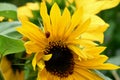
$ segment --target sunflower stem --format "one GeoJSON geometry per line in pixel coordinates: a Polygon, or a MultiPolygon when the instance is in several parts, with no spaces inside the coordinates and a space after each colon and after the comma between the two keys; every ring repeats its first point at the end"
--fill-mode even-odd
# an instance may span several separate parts
{"type": "Polygon", "coordinates": [[[116,70],[114,70],[110,72],[112,73],[112,74],[115,79],[116,80],[120,80],[120,79],[119,75],[118,75],[116,70]]]}

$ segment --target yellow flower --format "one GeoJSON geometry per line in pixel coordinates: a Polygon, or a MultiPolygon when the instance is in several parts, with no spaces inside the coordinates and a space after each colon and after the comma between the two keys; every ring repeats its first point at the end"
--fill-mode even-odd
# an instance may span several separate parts
{"type": "Polygon", "coordinates": [[[90,1],[86,0],[69,0],[72,1],[70,2],[75,1],[76,7],[78,9],[82,7],[83,9],[84,14],[83,15],[83,19],[85,19],[91,17],[92,21],[90,22],[92,23],[91,28],[89,28],[86,32],[81,35],[83,38],[92,40],[96,41],[100,41],[98,42],[103,43],[104,36],[103,33],[107,28],[108,24],[105,24],[103,20],[102,22],[102,18],[101,20],[98,16],[93,15],[96,14],[103,10],[115,7],[116,6],[119,4],[119,0],[88,0],[90,1]],[[106,25],[106,28],[101,26],[105,25],[104,26],[106,25]]]}
{"type": "Polygon", "coordinates": [[[20,7],[18,8],[17,13],[18,17],[21,16],[23,16],[31,18],[33,17],[32,10],[25,6],[20,7]]]}
{"type": "Polygon", "coordinates": [[[35,2],[35,3],[30,2],[26,4],[27,7],[32,10],[39,10],[39,3],[35,2]]]}
{"type": "Polygon", "coordinates": [[[13,66],[12,66],[10,61],[5,57],[3,57],[0,64],[0,70],[5,80],[24,80],[24,72],[23,71],[15,70],[14,72],[15,66],[13,69],[13,66]]]}
{"type": "MultiPolygon", "coordinates": [[[[93,54],[94,51],[94,58],[89,59],[85,60],[84,59],[80,60],[78,59],[77,55],[73,54],[72,55],[73,55],[71,61],[69,58],[71,57],[72,56],[69,54],[66,56],[62,57],[62,59],[60,59],[60,56],[58,60],[59,61],[53,61],[58,59],[54,59],[56,58],[54,57],[48,61],[45,62],[45,68],[41,71],[39,71],[38,76],[38,80],[80,80],[78,79],[83,80],[103,80],[100,76],[96,75],[93,71],[90,70],[94,70],[96,69],[100,70],[104,70],[108,69],[107,70],[117,69],[120,68],[116,66],[109,63],[104,63],[108,58],[104,55],[99,55],[101,51],[102,52],[105,48],[103,47],[96,47],[92,48],[89,49],[83,51],[85,52],[88,52],[89,54],[93,54]],[[68,58],[70,60],[68,62],[68,58]],[[72,62],[73,61],[75,62],[72,62]]],[[[63,54],[65,54],[64,52],[63,54]]]]}
{"type": "Polygon", "coordinates": [[[0,21],[1,23],[4,19],[4,17],[2,16],[0,16],[0,21]]]}
{"type": "Polygon", "coordinates": [[[75,2],[76,8],[78,8],[82,6],[83,6],[85,11],[88,13],[91,13],[94,14],[92,13],[96,14],[101,11],[107,9],[112,8],[118,5],[119,4],[119,0],[88,0],[90,1],[86,0],[66,0],[67,6],[70,6],[68,5],[74,2],[75,2]],[[107,4],[106,5],[106,3],[107,3],[107,4]]]}
{"type": "Polygon", "coordinates": [[[103,33],[109,25],[104,22],[104,21],[97,16],[93,15],[92,15],[85,17],[85,13],[83,12],[83,8],[78,8],[80,9],[76,10],[72,16],[67,8],[65,8],[62,14],[57,4],[55,3],[52,7],[50,13],[50,15],[48,15],[46,6],[44,2],[42,4],[41,2],[40,12],[43,22],[43,24],[44,28],[40,28],[38,27],[34,24],[30,22],[25,20],[21,17],[20,19],[22,24],[22,27],[17,28],[18,31],[29,39],[29,41],[25,42],[25,47],[28,54],[35,53],[35,55],[33,59],[32,64],[35,70],[36,64],[39,67],[38,80],[65,80],[79,80],[77,79],[86,80],[104,80],[101,78],[93,72],[90,70],[95,69],[105,69],[110,70],[120,68],[116,66],[108,63],[103,64],[107,59],[107,57],[99,54],[106,48],[104,47],[96,47],[97,44],[92,41],[98,41],[102,43],[103,41],[103,33]],[[90,31],[94,31],[95,32],[90,32],[90,31]],[[91,35],[89,34],[92,33],[91,35]]]}
{"type": "MultiPolygon", "coordinates": [[[[82,7],[83,9],[84,14],[82,14],[82,18],[83,18],[81,22],[82,24],[82,21],[85,22],[87,18],[88,19],[90,16],[92,20],[91,21],[92,24],[90,24],[91,28],[89,27],[87,31],[83,34],[81,35],[83,38],[95,41],[100,41],[98,42],[103,43],[104,36],[103,33],[107,28],[108,26],[108,24],[107,24],[101,19],[97,16],[94,14],[96,14],[103,10],[112,8],[118,5],[120,1],[118,0],[89,0],[89,1],[87,0],[66,0],[66,4],[68,5],[74,2],[75,1],[75,7],[78,9],[82,7]],[[101,26],[105,26],[103,27],[101,26]],[[106,26],[106,29],[105,27],[106,26]]],[[[54,0],[50,0],[50,2],[54,2],[54,0]]],[[[42,0],[45,1],[49,1],[47,0],[42,0]]]]}
{"type": "Polygon", "coordinates": [[[88,0],[90,1],[84,0],[74,0],[76,4],[77,9],[78,8],[82,6],[84,6],[84,9],[86,13],[96,14],[101,11],[107,9],[112,8],[118,5],[120,1],[118,0],[88,0]]]}
{"type": "Polygon", "coordinates": [[[17,13],[18,17],[23,16],[25,20],[28,20],[28,18],[33,18],[34,14],[33,16],[32,10],[39,10],[39,5],[36,1],[36,3],[30,3],[32,2],[25,4],[27,5],[22,6],[17,9],[17,13]]]}

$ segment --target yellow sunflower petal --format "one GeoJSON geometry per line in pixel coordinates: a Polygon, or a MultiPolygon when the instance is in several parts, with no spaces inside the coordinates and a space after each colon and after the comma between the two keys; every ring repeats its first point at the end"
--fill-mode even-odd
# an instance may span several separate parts
{"type": "Polygon", "coordinates": [[[90,32],[86,33],[88,32],[84,33],[81,35],[81,38],[90,40],[95,41],[99,41],[97,42],[103,43],[104,35],[103,33],[96,33],[92,32],[94,33],[88,33],[90,32]]]}
{"type": "Polygon", "coordinates": [[[36,60],[37,53],[36,53],[32,61],[33,70],[35,70],[36,69],[37,59],[36,60]]]}
{"type": "Polygon", "coordinates": [[[78,8],[80,9],[76,10],[74,14],[72,15],[71,24],[68,28],[67,32],[66,33],[66,37],[68,34],[69,36],[71,32],[74,31],[75,27],[76,29],[76,26],[80,25],[80,22],[82,18],[83,14],[83,9],[82,8],[78,8]]]}
{"type": "Polygon", "coordinates": [[[54,4],[51,9],[50,13],[50,17],[52,26],[52,30],[53,34],[52,32],[53,35],[59,35],[57,33],[59,29],[57,25],[58,25],[60,20],[61,14],[60,8],[58,7],[57,3],[54,3],[54,4]]]}
{"type": "Polygon", "coordinates": [[[32,2],[28,2],[26,5],[29,9],[34,10],[39,10],[39,4],[37,2],[33,3],[32,2]]]}
{"type": "Polygon", "coordinates": [[[98,45],[99,44],[97,44],[92,41],[84,39],[77,39],[75,40],[67,41],[66,43],[68,44],[79,45],[84,48],[89,47],[94,47],[98,45]]]}
{"type": "Polygon", "coordinates": [[[108,28],[108,24],[105,23],[102,19],[96,16],[93,16],[91,17],[91,23],[87,31],[81,35],[83,38],[95,40],[94,41],[98,41],[102,43],[104,38],[103,37],[105,37],[103,36],[103,33],[108,28]],[[98,34],[100,34],[98,35],[98,34]],[[95,23],[94,23],[95,22],[95,23]],[[90,37],[89,36],[90,36],[90,37]],[[98,37],[99,36],[99,37],[98,37]]]}
{"type": "Polygon", "coordinates": [[[29,21],[29,17],[28,17],[24,15],[20,15],[20,17],[19,16],[18,14],[18,18],[22,17],[23,20],[25,21],[29,21]]]}
{"type": "Polygon", "coordinates": [[[21,6],[23,7],[19,7],[17,10],[18,15],[17,13],[18,17],[22,16],[26,16],[32,18],[33,18],[32,10],[30,9],[26,6],[21,6]]]}
{"type": "Polygon", "coordinates": [[[101,65],[90,67],[91,70],[91,68],[101,70],[111,70],[120,69],[120,67],[117,66],[113,64],[109,63],[106,63],[101,65]]]}
{"type": "Polygon", "coordinates": [[[84,52],[89,54],[93,56],[100,56],[98,55],[106,49],[106,47],[92,47],[90,48],[84,48],[83,50],[84,52]]]}
{"type": "Polygon", "coordinates": [[[45,41],[43,41],[45,37],[45,36],[43,32],[42,32],[40,28],[39,28],[34,24],[28,21],[24,21],[23,17],[22,19],[21,17],[20,19],[22,23],[22,27],[18,27],[17,30],[19,32],[31,40],[36,42],[40,42],[42,40],[43,43],[45,41]]]}
{"type": "Polygon", "coordinates": [[[40,75],[39,76],[40,72],[39,70],[37,77],[37,79],[35,80],[41,80],[41,76],[40,75]]]}
{"type": "Polygon", "coordinates": [[[102,32],[102,33],[107,29],[109,25],[103,21],[100,17],[93,15],[90,16],[91,22],[89,26],[87,31],[90,32],[102,32]]]}
{"type": "Polygon", "coordinates": [[[40,13],[42,17],[44,26],[45,33],[46,32],[48,31],[51,32],[50,19],[50,18],[47,12],[47,8],[45,2],[42,2],[40,8],[40,13]]]}
{"type": "Polygon", "coordinates": [[[119,4],[119,0],[89,0],[89,2],[86,0],[75,0],[75,1],[77,8],[82,7],[80,6],[84,6],[84,9],[86,13],[92,14],[96,14],[103,10],[111,8],[117,6],[119,4]],[[107,4],[106,5],[106,3],[107,3],[107,4]]]}
{"type": "Polygon", "coordinates": [[[94,73],[89,70],[88,70],[84,68],[75,68],[75,71],[78,72],[78,73],[88,79],[85,80],[103,80],[101,77],[94,73]]]}
{"type": "Polygon", "coordinates": [[[57,76],[53,76],[53,80],[60,80],[60,77],[57,76]]]}
{"type": "Polygon", "coordinates": [[[83,14],[83,10],[84,9],[80,8],[76,11],[75,12],[72,16],[71,23],[71,27],[69,27],[73,30],[78,24],[80,24],[81,19],[83,14]]]}
{"type": "Polygon", "coordinates": [[[40,46],[39,46],[35,43],[31,41],[29,41],[24,44],[26,49],[26,51],[28,54],[35,53],[40,51],[40,46]]]}
{"type": "Polygon", "coordinates": [[[102,33],[107,29],[109,25],[103,21],[100,17],[92,15],[90,16],[91,22],[86,32],[93,33],[102,33]]]}
{"type": "Polygon", "coordinates": [[[42,58],[44,54],[43,55],[41,51],[41,53],[39,52],[35,54],[33,59],[32,62],[33,69],[35,70],[36,66],[36,65],[42,58]]]}
{"type": "Polygon", "coordinates": [[[87,80],[88,79],[77,72],[74,72],[73,78],[76,80],[79,79],[83,80],[87,80]]]}
{"type": "Polygon", "coordinates": [[[112,8],[116,6],[120,3],[120,1],[119,0],[105,0],[103,1],[101,0],[101,2],[104,2],[105,4],[102,6],[102,10],[109,9],[109,8],[112,8]],[[107,4],[106,4],[107,3],[107,4]]]}
{"type": "MultiPolygon", "coordinates": [[[[77,8],[81,7],[82,6],[88,4],[86,3],[90,3],[88,1],[84,0],[74,0],[77,8]]],[[[92,0],[88,0],[90,1],[92,0]]]]}
{"type": "Polygon", "coordinates": [[[73,75],[69,75],[68,77],[62,79],[65,80],[74,80],[74,79],[73,75]]]}
{"type": "Polygon", "coordinates": [[[82,60],[80,63],[78,62],[75,63],[78,64],[80,66],[82,66],[88,68],[92,66],[95,66],[103,64],[108,58],[108,57],[104,55],[100,55],[100,56],[95,58],[86,60],[82,60]]]}
{"type": "Polygon", "coordinates": [[[42,58],[43,60],[48,61],[52,56],[52,54],[47,54],[49,55],[44,55],[42,58]]]}
{"type": "Polygon", "coordinates": [[[85,12],[91,14],[96,14],[100,12],[102,8],[102,6],[105,4],[98,1],[93,1],[95,2],[90,2],[93,4],[88,3],[90,4],[87,4],[87,7],[85,7],[85,12]]]}
{"type": "Polygon", "coordinates": [[[104,38],[104,34],[103,34],[106,29],[108,28],[108,24],[104,24],[104,25],[99,26],[94,29],[92,27],[90,31],[90,29],[81,35],[83,38],[89,39],[100,42],[101,43],[103,43],[104,38]],[[89,35],[91,37],[86,36],[89,35]]]}
{"type": "Polygon", "coordinates": [[[80,57],[80,58],[85,59],[87,58],[86,54],[83,53],[80,49],[81,48],[77,48],[79,47],[72,45],[67,46],[71,49],[69,50],[71,50],[80,57]]]}
{"type": "Polygon", "coordinates": [[[91,18],[94,18],[94,19],[92,19],[92,21],[89,27],[85,33],[81,34],[81,36],[82,38],[89,39],[94,41],[99,41],[100,43],[103,43],[104,35],[103,34],[104,32],[108,28],[109,25],[105,23],[104,21],[103,21],[99,18],[95,16],[91,18]],[[96,22],[95,21],[96,21],[96,22]],[[94,23],[95,22],[95,23],[94,23]]]}
{"type": "Polygon", "coordinates": [[[45,66],[45,64],[43,60],[40,60],[37,64],[40,69],[43,70],[45,66]]]}
{"type": "Polygon", "coordinates": [[[48,75],[47,79],[51,80],[55,80],[52,78],[55,76],[50,73],[48,73],[48,75]]]}
{"type": "Polygon", "coordinates": [[[74,0],[77,8],[78,8],[82,6],[87,6],[87,4],[89,4],[94,1],[92,0],[88,0],[90,1],[84,0],[74,0]]]}
{"type": "Polygon", "coordinates": [[[103,55],[102,55],[96,58],[91,59],[82,61],[79,63],[80,62],[76,62],[77,65],[83,67],[85,67],[89,69],[93,69],[106,70],[110,70],[119,69],[120,67],[117,66],[109,63],[105,63],[104,65],[104,62],[109,58],[103,55]]]}
{"type": "Polygon", "coordinates": [[[84,47],[84,48],[97,46],[99,44],[94,43],[93,41],[82,39],[78,40],[80,41],[80,45],[84,47]]]}
{"type": "Polygon", "coordinates": [[[58,35],[63,37],[64,40],[64,35],[66,30],[69,26],[71,22],[70,23],[71,19],[71,16],[69,10],[66,8],[65,8],[61,17],[60,23],[58,24],[60,24],[59,27],[60,27],[58,31],[59,34],[58,35]]]}
{"type": "Polygon", "coordinates": [[[72,39],[70,38],[75,39],[76,37],[80,37],[80,34],[86,31],[91,21],[89,18],[88,20],[87,20],[81,25],[76,28],[71,34],[69,38],[72,39]]]}
{"type": "Polygon", "coordinates": [[[78,8],[82,6],[84,7],[84,11],[87,13],[91,14],[95,14],[99,12],[100,11],[102,6],[104,5],[99,2],[100,1],[89,0],[89,2],[86,0],[75,0],[77,8],[78,8]]]}
{"type": "Polygon", "coordinates": [[[48,74],[46,70],[44,68],[40,73],[39,71],[39,75],[38,73],[39,77],[38,80],[48,80],[47,76],[48,74]]]}

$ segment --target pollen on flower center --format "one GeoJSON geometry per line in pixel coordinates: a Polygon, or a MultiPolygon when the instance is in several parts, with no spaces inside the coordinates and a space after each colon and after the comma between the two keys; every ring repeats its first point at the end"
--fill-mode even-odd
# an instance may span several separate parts
{"type": "Polygon", "coordinates": [[[52,54],[52,56],[50,60],[49,61],[45,61],[45,65],[47,65],[45,67],[47,71],[54,75],[58,76],[59,77],[67,77],[73,73],[74,66],[74,62],[73,55],[69,49],[66,47],[68,46],[66,46],[60,41],[56,42],[49,42],[49,46],[46,48],[45,54],[52,54]]]}

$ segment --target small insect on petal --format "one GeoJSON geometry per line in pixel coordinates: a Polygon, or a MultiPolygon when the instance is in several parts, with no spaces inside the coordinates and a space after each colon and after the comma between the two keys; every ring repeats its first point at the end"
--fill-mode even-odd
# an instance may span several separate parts
{"type": "Polygon", "coordinates": [[[46,31],[48,32],[45,32],[46,39],[47,38],[51,37],[50,36],[50,32],[46,31]]]}

